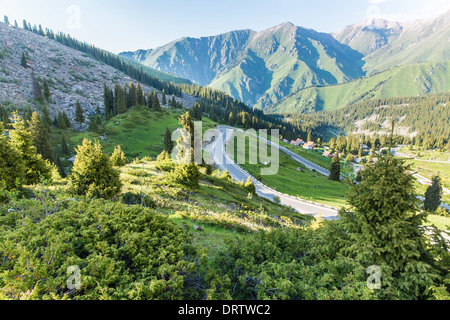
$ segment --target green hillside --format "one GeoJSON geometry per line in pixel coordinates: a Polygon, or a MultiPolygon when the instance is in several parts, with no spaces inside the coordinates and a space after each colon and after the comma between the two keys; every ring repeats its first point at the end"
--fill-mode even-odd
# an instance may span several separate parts
{"type": "Polygon", "coordinates": [[[313,87],[300,90],[292,94],[270,107],[267,111],[274,113],[299,113],[304,112],[327,111],[335,110],[359,102],[375,99],[417,96],[432,93],[437,93],[450,91],[450,73],[448,73],[450,66],[450,60],[442,63],[424,63],[398,67],[366,78],[361,78],[344,84],[324,87],[313,87]]]}
{"type": "Polygon", "coordinates": [[[172,73],[197,83],[221,90],[249,105],[265,108],[294,91],[313,85],[331,85],[345,82],[363,76],[363,55],[340,43],[330,35],[305,28],[297,27],[290,23],[285,23],[257,33],[249,30],[235,31],[217,36],[196,39],[184,38],[153,50],[122,53],[123,57],[131,58],[148,66],[172,73]]]}

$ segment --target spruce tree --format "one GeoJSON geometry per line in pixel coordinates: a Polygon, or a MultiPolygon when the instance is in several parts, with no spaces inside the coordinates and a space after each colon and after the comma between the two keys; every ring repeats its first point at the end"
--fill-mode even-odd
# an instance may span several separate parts
{"type": "Polygon", "coordinates": [[[85,121],[85,118],[83,110],[79,101],[77,99],[76,105],[75,118],[76,122],[80,124],[82,130],[83,126],[83,122],[85,121]]]}
{"type": "Polygon", "coordinates": [[[353,185],[347,196],[349,208],[343,209],[339,212],[339,220],[333,221],[327,230],[330,232],[326,241],[336,250],[335,254],[345,256],[358,263],[364,268],[372,266],[379,266],[381,273],[381,284],[380,297],[399,299],[420,299],[425,297],[427,288],[430,288],[439,277],[430,254],[427,250],[426,230],[422,227],[426,220],[426,214],[420,214],[416,204],[414,179],[410,172],[411,168],[401,160],[388,155],[380,157],[380,161],[373,165],[367,166],[365,170],[361,172],[361,181],[359,185],[353,185]]]}
{"type": "Polygon", "coordinates": [[[431,212],[435,212],[439,207],[441,205],[443,190],[441,183],[441,179],[440,176],[434,176],[432,179],[432,184],[427,189],[425,195],[424,205],[424,209],[431,212]]]}
{"type": "Polygon", "coordinates": [[[340,176],[341,172],[340,165],[340,158],[338,154],[336,154],[333,158],[331,166],[329,179],[333,181],[340,181],[340,176]]]}

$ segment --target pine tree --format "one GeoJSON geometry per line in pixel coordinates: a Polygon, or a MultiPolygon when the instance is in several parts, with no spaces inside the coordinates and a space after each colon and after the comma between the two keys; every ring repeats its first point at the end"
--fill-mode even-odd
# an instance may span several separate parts
{"type": "Polygon", "coordinates": [[[84,139],[82,143],[76,150],[77,154],[69,180],[69,189],[71,193],[78,195],[85,195],[91,198],[96,197],[108,199],[115,197],[120,192],[122,185],[118,171],[114,169],[109,156],[103,152],[102,148],[99,142],[92,143],[90,140],[84,139]]]}
{"type": "Polygon", "coordinates": [[[425,195],[424,205],[424,209],[431,212],[435,212],[439,207],[441,205],[443,190],[441,183],[441,178],[438,176],[434,176],[432,179],[432,184],[427,189],[425,195]]]}
{"type": "Polygon", "coordinates": [[[329,179],[333,181],[340,181],[340,176],[341,172],[340,165],[340,158],[338,154],[336,154],[333,158],[331,166],[329,179]]]}
{"type": "Polygon", "coordinates": [[[10,190],[18,188],[20,189],[25,179],[25,165],[20,153],[18,149],[8,140],[4,134],[4,129],[2,124],[0,121],[0,182],[4,182],[7,190],[10,190]]]}
{"type": "Polygon", "coordinates": [[[8,16],[5,15],[4,18],[4,22],[7,26],[8,25],[10,24],[8,16]]]}
{"type": "Polygon", "coordinates": [[[49,88],[48,83],[45,78],[43,81],[44,98],[48,101],[50,101],[51,95],[49,88]]]}
{"type": "Polygon", "coordinates": [[[172,133],[169,127],[166,127],[166,129],[164,137],[164,143],[165,151],[170,154],[171,154],[174,148],[174,143],[172,140],[172,133]]]}
{"type": "Polygon", "coordinates": [[[79,101],[77,99],[76,105],[75,118],[76,122],[80,124],[82,130],[83,126],[83,122],[85,121],[85,118],[83,110],[79,101]]]}
{"type": "Polygon", "coordinates": [[[33,138],[30,132],[26,128],[24,120],[19,116],[17,112],[13,112],[12,116],[13,118],[13,128],[10,132],[11,143],[19,150],[25,165],[26,169],[24,183],[27,184],[35,184],[40,182],[41,176],[46,179],[51,179],[51,167],[49,162],[43,159],[41,155],[37,153],[36,147],[33,144],[33,138]]]}

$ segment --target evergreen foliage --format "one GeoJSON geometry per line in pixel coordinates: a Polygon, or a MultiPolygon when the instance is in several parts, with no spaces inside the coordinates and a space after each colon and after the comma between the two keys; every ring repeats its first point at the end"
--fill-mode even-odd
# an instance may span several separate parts
{"type": "Polygon", "coordinates": [[[120,145],[116,147],[115,146],[114,151],[110,158],[113,166],[116,167],[120,167],[124,166],[129,163],[120,145]]]}
{"type": "Polygon", "coordinates": [[[25,165],[21,155],[18,149],[8,140],[4,134],[4,129],[2,124],[0,121],[0,182],[5,183],[4,187],[8,190],[11,190],[17,188],[21,188],[22,184],[25,180],[25,165]]]}
{"type": "Polygon", "coordinates": [[[439,279],[439,272],[435,269],[433,260],[427,250],[425,234],[426,230],[422,227],[426,219],[426,215],[418,212],[414,191],[414,179],[409,173],[410,167],[400,160],[388,155],[373,165],[361,172],[361,181],[359,185],[354,185],[348,196],[349,209],[342,209],[339,213],[340,219],[332,224],[327,240],[335,246],[336,253],[353,259],[366,268],[375,265],[381,268],[382,295],[386,298],[413,299],[425,298],[426,294],[426,288],[431,286],[433,282],[439,279]]]}
{"type": "Polygon", "coordinates": [[[73,194],[80,195],[85,195],[91,198],[96,197],[108,199],[115,197],[120,192],[122,185],[118,171],[114,167],[108,155],[104,153],[99,142],[92,143],[90,140],[84,139],[81,145],[76,148],[76,159],[69,180],[69,189],[73,194]]]}
{"type": "Polygon", "coordinates": [[[26,167],[24,184],[30,185],[35,184],[40,182],[42,178],[49,180],[51,179],[51,166],[49,162],[43,159],[41,155],[37,153],[37,149],[33,144],[33,137],[26,127],[25,121],[19,116],[17,112],[13,112],[12,116],[13,118],[13,129],[9,133],[11,142],[19,151],[26,167]]]}
{"type": "Polygon", "coordinates": [[[427,189],[425,195],[424,205],[424,209],[431,212],[435,212],[439,207],[441,204],[443,192],[443,189],[441,183],[441,178],[438,176],[434,176],[432,179],[432,184],[427,189]]]}
{"type": "Polygon", "coordinates": [[[333,181],[340,181],[341,174],[340,163],[340,158],[338,154],[336,154],[333,158],[331,165],[330,174],[330,175],[329,179],[333,181]]]}

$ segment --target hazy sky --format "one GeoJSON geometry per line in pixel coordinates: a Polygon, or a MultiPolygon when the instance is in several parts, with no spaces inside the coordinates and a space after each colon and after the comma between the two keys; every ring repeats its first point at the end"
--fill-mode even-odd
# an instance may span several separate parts
{"type": "Polygon", "coordinates": [[[12,23],[16,19],[20,27],[24,18],[32,24],[40,24],[44,27],[70,34],[78,39],[116,53],[157,47],[184,36],[196,37],[215,35],[233,30],[248,29],[259,31],[286,22],[323,32],[335,32],[346,26],[371,17],[377,17],[404,22],[420,19],[432,18],[450,9],[450,0],[268,0],[146,0],[39,0],[0,0],[0,16],[7,15],[12,23]]]}

